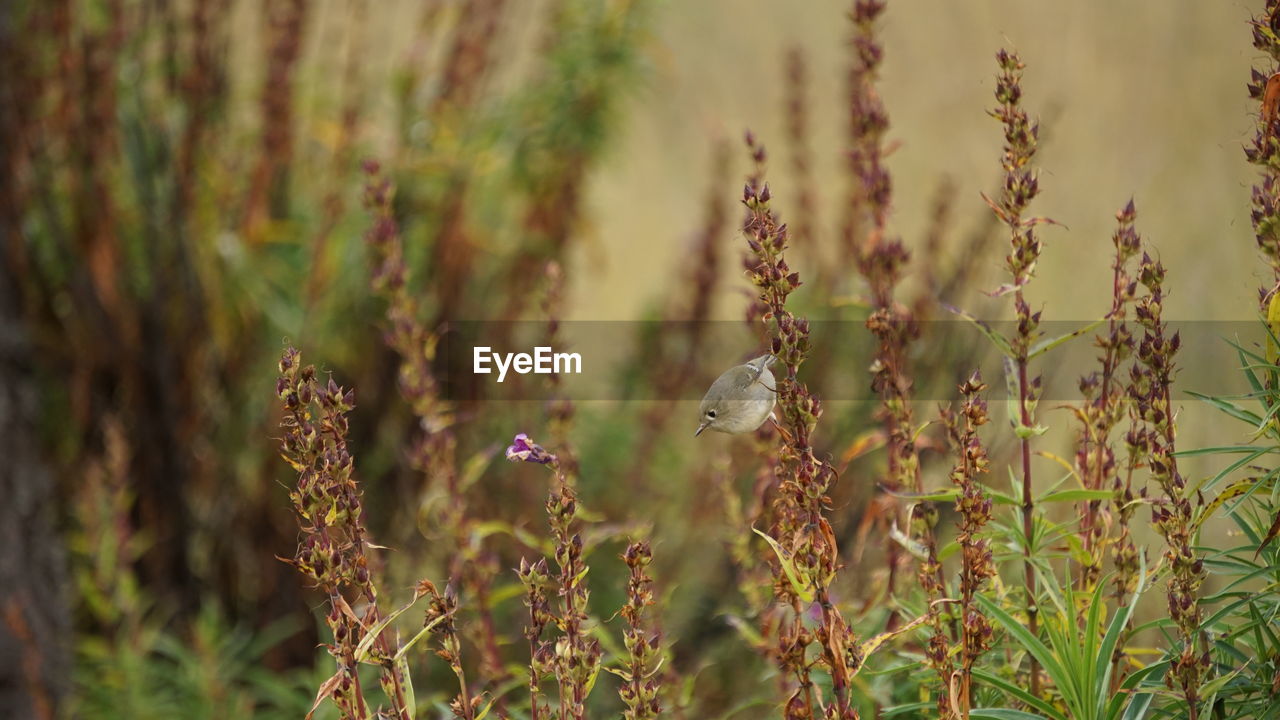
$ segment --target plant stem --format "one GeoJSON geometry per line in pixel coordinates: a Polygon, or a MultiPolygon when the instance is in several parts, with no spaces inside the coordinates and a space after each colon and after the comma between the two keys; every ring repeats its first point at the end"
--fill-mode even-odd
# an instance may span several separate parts
{"type": "MultiPolygon", "coordinates": [[[[1033,636],[1037,634],[1038,624],[1038,609],[1036,603],[1036,580],[1032,559],[1034,531],[1034,501],[1032,491],[1032,480],[1030,436],[1021,439],[1022,473],[1022,514],[1024,538],[1024,584],[1026,595],[1026,610],[1028,618],[1028,630],[1033,636]]],[[[1030,428],[1032,423],[1029,407],[1028,359],[1024,356],[1017,359],[1018,370],[1020,421],[1024,428],[1030,428]]],[[[1033,655],[1030,659],[1030,669],[1029,690],[1034,695],[1039,696],[1039,663],[1033,655]]],[[[1020,289],[1017,294],[1021,305],[1022,293],[1020,289]]]]}

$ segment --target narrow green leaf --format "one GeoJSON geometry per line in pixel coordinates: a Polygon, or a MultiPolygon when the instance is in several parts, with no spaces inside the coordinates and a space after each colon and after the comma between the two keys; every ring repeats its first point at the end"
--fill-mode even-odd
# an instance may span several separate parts
{"type": "Polygon", "coordinates": [[[1102,324],[1105,318],[1101,318],[1078,329],[1066,334],[1053,338],[1044,340],[1032,347],[1028,354],[1028,359],[1034,358],[1070,340],[1090,332],[1102,324]]]}
{"type": "Polygon", "coordinates": [[[406,643],[397,652],[393,660],[397,661],[401,661],[409,651],[417,642],[428,634],[437,625],[449,616],[442,614],[431,622],[427,624],[420,630],[406,643]]]}
{"type": "Polygon", "coordinates": [[[1060,661],[1041,640],[1027,630],[1021,622],[1014,618],[985,595],[979,594],[975,598],[986,614],[997,621],[1003,628],[1015,638],[1022,647],[1032,654],[1058,687],[1069,687],[1070,679],[1063,669],[1060,661]]]}
{"type": "Polygon", "coordinates": [[[879,715],[880,718],[887,718],[909,713],[916,713],[922,710],[936,708],[936,702],[917,702],[889,707],[881,711],[879,715]]]}
{"type": "Polygon", "coordinates": [[[956,499],[960,494],[960,488],[954,488],[926,493],[914,493],[897,491],[892,488],[885,486],[880,486],[881,490],[890,496],[903,499],[913,500],[919,502],[928,502],[951,501],[956,499]]]}
{"type": "Polygon", "coordinates": [[[1019,710],[996,708],[978,708],[971,710],[969,716],[972,718],[987,718],[993,720],[1043,720],[1043,716],[1019,710]]]}
{"type": "Polygon", "coordinates": [[[416,593],[414,598],[404,606],[394,611],[381,620],[362,637],[354,652],[355,659],[359,662],[368,662],[368,652],[372,645],[381,634],[394,620],[413,606],[422,596],[416,593]]]}
{"type": "Polygon", "coordinates": [[[974,668],[973,676],[982,682],[1004,692],[1018,700],[1044,713],[1049,717],[1058,720],[1068,720],[1066,716],[1051,704],[1036,696],[1032,695],[1026,690],[984,670],[974,668]]]}
{"type": "Polygon", "coordinates": [[[1006,356],[1012,358],[1014,354],[1012,347],[1006,339],[983,321],[965,311],[942,302],[943,307],[952,313],[969,322],[979,329],[982,334],[1006,356]]]}
{"type": "Polygon", "coordinates": [[[1121,720],[1142,720],[1146,715],[1155,697],[1153,693],[1140,693],[1132,696],[1130,703],[1126,708],[1121,720]]]}
{"type": "MultiPolygon", "coordinates": [[[[1093,690],[1097,697],[1103,698],[1111,681],[1112,664],[1110,659],[1125,633],[1125,629],[1131,620],[1146,586],[1147,578],[1145,554],[1139,552],[1139,564],[1138,581],[1129,603],[1121,612],[1118,608],[1104,637],[1097,656],[1104,668],[1104,672],[1095,674],[1093,690]]],[[[1101,597],[1095,594],[1094,603],[1101,604],[1101,597]]],[[[1102,583],[1098,583],[1101,591],[1102,583]]]]}
{"type": "Polygon", "coordinates": [[[1062,502],[1075,502],[1089,500],[1106,500],[1114,497],[1114,491],[1110,490],[1071,489],[1049,493],[1039,498],[1037,503],[1062,502]]]}
{"type": "MultiPolygon", "coordinates": [[[[407,659],[404,658],[402,652],[397,652],[396,656],[393,660],[393,664],[399,675],[403,680],[401,687],[405,702],[405,707],[408,712],[409,717],[413,718],[417,716],[416,709],[416,698],[410,668],[407,659]]],[[[481,720],[480,717],[475,720],[481,720]]]]}
{"type": "Polygon", "coordinates": [[[1191,391],[1188,391],[1188,394],[1206,402],[1233,417],[1243,421],[1256,428],[1262,424],[1259,416],[1252,412],[1243,409],[1232,403],[1227,400],[1191,391]]]}

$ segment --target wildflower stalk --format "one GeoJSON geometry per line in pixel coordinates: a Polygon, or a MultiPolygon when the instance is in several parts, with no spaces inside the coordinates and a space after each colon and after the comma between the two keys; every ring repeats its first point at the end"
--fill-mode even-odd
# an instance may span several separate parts
{"type": "MultiPolygon", "coordinates": [[[[1118,478],[1115,454],[1111,439],[1113,430],[1125,414],[1125,394],[1119,382],[1119,368],[1132,352],[1132,338],[1126,324],[1126,308],[1135,296],[1137,282],[1128,275],[1127,265],[1140,249],[1140,239],[1133,227],[1136,211],[1132,200],[1116,215],[1118,226],[1112,237],[1115,252],[1113,263],[1112,304],[1106,316],[1107,333],[1095,339],[1101,352],[1100,369],[1081,379],[1080,388],[1084,401],[1079,412],[1082,425],[1082,435],[1075,463],[1085,488],[1091,490],[1115,489],[1118,478]]],[[[1084,552],[1080,573],[1080,585],[1087,590],[1097,582],[1102,568],[1102,549],[1106,543],[1104,524],[1101,520],[1102,500],[1086,500],[1082,508],[1080,533],[1084,552]]],[[[1121,535],[1128,535],[1127,525],[1121,525],[1121,535]]]]}
{"type": "MultiPolygon", "coordinates": [[[[357,139],[361,109],[365,105],[364,88],[361,76],[362,62],[367,55],[361,33],[354,33],[348,40],[345,48],[341,81],[342,102],[337,125],[338,131],[332,154],[333,177],[321,202],[322,221],[311,242],[310,267],[306,284],[305,311],[311,312],[331,278],[331,268],[327,258],[329,242],[346,208],[345,198],[347,175],[353,159],[353,145],[357,139]]],[[[348,21],[353,23],[367,11],[367,4],[363,0],[351,4],[348,10],[348,21]]]]}
{"type": "MultiPolygon", "coordinates": [[[[984,196],[996,215],[1009,229],[1012,249],[1005,262],[1013,281],[995,292],[999,295],[1013,293],[1017,324],[1016,331],[1009,343],[1017,393],[1018,417],[1011,419],[1020,440],[1025,609],[1029,631],[1035,636],[1038,629],[1037,584],[1033,561],[1034,543],[1034,503],[1031,458],[1031,441],[1040,431],[1034,424],[1032,413],[1040,393],[1040,376],[1032,377],[1029,368],[1032,345],[1039,336],[1040,311],[1032,312],[1024,296],[1024,286],[1032,279],[1042,245],[1035,231],[1037,225],[1047,221],[1043,218],[1023,217],[1023,213],[1039,191],[1037,173],[1030,163],[1037,149],[1039,123],[1030,120],[1020,104],[1021,94],[1020,80],[1024,66],[1017,54],[1001,49],[996,56],[1000,67],[995,90],[998,106],[990,113],[1003,124],[1005,141],[1002,161],[1005,177],[1001,193],[996,201],[984,196]]],[[[1041,685],[1038,660],[1030,657],[1029,688],[1033,695],[1039,695],[1041,685]]]]}
{"type": "Polygon", "coordinates": [[[1139,266],[1139,281],[1148,293],[1137,301],[1135,316],[1143,331],[1136,356],[1143,369],[1134,400],[1145,424],[1148,468],[1151,476],[1164,495],[1152,505],[1152,524],[1166,541],[1165,559],[1169,568],[1168,595],[1169,616],[1177,628],[1182,646],[1180,652],[1172,658],[1166,682],[1171,689],[1176,685],[1186,702],[1190,720],[1197,720],[1200,687],[1210,663],[1208,648],[1197,651],[1202,615],[1199,603],[1199,590],[1205,576],[1203,561],[1197,558],[1194,549],[1194,498],[1178,468],[1176,454],[1176,420],[1171,398],[1174,358],[1180,346],[1179,333],[1167,336],[1167,327],[1162,318],[1164,267],[1144,253],[1139,266]]]}
{"type": "Polygon", "coordinates": [[[749,277],[760,293],[754,305],[771,340],[771,350],[782,370],[777,389],[783,439],[779,453],[778,490],[773,502],[774,521],[769,533],[780,548],[774,570],[774,599],[791,609],[790,621],[779,628],[774,656],[784,674],[794,677],[797,686],[784,707],[784,718],[812,718],[819,712],[830,718],[858,718],[850,695],[851,681],[861,663],[855,635],[830,597],[828,586],[837,570],[838,554],[835,537],[823,510],[830,502],[826,493],[835,477],[834,468],[815,457],[810,439],[821,414],[821,402],[798,380],[798,371],[809,351],[809,323],[786,309],[787,298],[800,284],[799,274],[791,271],[784,257],[788,242],[787,226],[780,224],[769,206],[772,191],[761,180],[766,153],[749,132],[746,140],[757,168],[744,189],[743,202],[748,211],[742,226],[750,251],[745,261],[749,277]],[[815,641],[821,650],[818,662],[826,666],[832,683],[833,705],[826,709],[812,681],[808,646],[815,641]],[[805,608],[813,602],[820,612],[818,626],[811,631],[804,623],[805,608]]]}
{"type": "Polygon", "coordinates": [[[1260,102],[1260,110],[1253,140],[1245,150],[1247,161],[1259,167],[1262,177],[1252,190],[1253,209],[1251,217],[1259,250],[1272,270],[1274,280],[1260,289],[1260,303],[1264,311],[1280,285],[1280,0],[1267,0],[1263,11],[1251,20],[1253,45],[1271,59],[1263,71],[1251,69],[1251,81],[1248,86],[1250,97],[1260,102]]]}
{"type": "MultiPolygon", "coordinates": [[[[1143,402],[1150,392],[1150,370],[1144,362],[1132,362],[1129,367],[1128,378],[1125,385],[1125,402],[1129,424],[1125,437],[1127,459],[1123,477],[1117,477],[1114,482],[1115,495],[1113,500],[1119,531],[1113,545],[1113,563],[1115,570],[1113,593],[1117,606],[1123,606],[1137,586],[1137,574],[1140,568],[1139,551],[1133,540],[1129,527],[1140,500],[1146,500],[1148,489],[1140,486],[1135,494],[1134,479],[1139,470],[1147,467],[1152,449],[1152,434],[1148,426],[1143,402]]],[[[1123,652],[1119,647],[1112,660],[1118,667],[1123,652]]],[[[1136,279],[1131,293],[1136,295],[1136,279]]],[[[1130,353],[1134,343],[1130,338],[1130,353]]],[[[1141,312],[1140,305],[1135,312],[1141,312]]]]}
{"type": "MultiPolygon", "coordinates": [[[[875,35],[875,24],[885,5],[881,2],[855,2],[852,17],[855,29],[853,44],[857,56],[850,112],[854,138],[850,167],[861,187],[855,207],[849,209],[855,227],[865,229],[855,247],[856,264],[869,289],[871,310],[865,325],[877,337],[878,345],[872,367],[872,388],[882,400],[878,415],[885,430],[887,463],[881,486],[894,491],[923,492],[911,402],[912,385],[907,350],[920,331],[909,308],[895,300],[895,293],[910,255],[899,239],[886,235],[891,198],[891,178],[883,163],[883,136],[888,124],[887,112],[875,89],[876,73],[884,53],[875,35]]],[[[949,691],[951,664],[939,601],[945,594],[945,582],[934,533],[938,515],[933,503],[914,504],[909,514],[910,536],[925,550],[917,574],[929,603],[929,619],[934,631],[927,656],[940,678],[939,708],[944,717],[951,717],[949,691]]],[[[891,539],[889,592],[892,593],[900,552],[891,539]]]]}
{"type": "Polygon", "coordinates": [[[408,287],[409,271],[405,262],[403,243],[392,206],[394,187],[382,174],[378,164],[370,160],[363,165],[366,175],[365,206],[372,216],[372,223],[364,238],[373,258],[371,284],[374,291],[386,303],[384,341],[399,357],[398,388],[416,420],[417,430],[407,455],[410,467],[424,476],[429,485],[442,486],[447,497],[437,521],[456,549],[449,559],[449,588],[463,587],[472,595],[467,605],[475,611],[475,621],[469,630],[474,633],[481,658],[481,679],[497,686],[510,679],[501,657],[490,604],[494,558],[482,547],[467,491],[457,470],[453,406],[443,399],[432,365],[438,336],[423,325],[421,307],[408,287]]]}
{"type": "MultiPolygon", "coordinates": [[[[554,483],[546,503],[554,545],[554,559],[559,569],[557,580],[560,604],[558,613],[532,619],[535,627],[539,620],[552,619],[561,632],[556,640],[542,640],[530,630],[530,642],[536,644],[531,665],[540,671],[548,666],[556,678],[559,688],[559,709],[557,717],[561,720],[584,720],[587,695],[601,667],[602,650],[599,641],[592,637],[587,607],[590,594],[585,579],[588,569],[583,559],[584,543],[579,530],[577,494],[560,458],[535,443],[521,433],[506,450],[508,460],[544,464],[554,473],[554,483]]],[[[529,573],[527,563],[521,563],[521,579],[525,583],[527,601],[536,601],[537,591],[531,588],[539,578],[529,573]]]]}
{"type": "MultiPolygon", "coordinates": [[[[964,400],[959,414],[944,410],[943,417],[957,462],[949,476],[960,491],[954,506],[960,517],[957,541],[961,548],[962,567],[960,574],[960,619],[959,680],[952,700],[962,719],[967,720],[972,703],[972,671],[979,657],[991,647],[993,638],[992,624],[982,613],[974,598],[990,578],[997,576],[989,541],[980,535],[991,518],[992,503],[977,478],[988,471],[989,461],[986,451],[977,434],[977,429],[988,421],[987,404],[982,395],[987,388],[976,371],[959,388],[964,400]]],[[[945,716],[949,710],[939,707],[940,713],[945,716]]]]}
{"type": "Polygon", "coordinates": [[[475,720],[479,711],[478,706],[483,697],[477,695],[472,697],[461,659],[461,643],[454,621],[458,606],[456,596],[448,586],[444,593],[439,592],[432,582],[424,580],[418,586],[419,595],[430,596],[429,606],[424,617],[424,627],[430,627],[432,635],[438,638],[439,648],[436,654],[449,665],[457,680],[459,688],[459,694],[449,702],[450,709],[456,718],[463,720],[475,720]]]}
{"type": "Polygon", "coordinates": [[[269,32],[266,56],[266,77],[260,100],[263,123],[260,152],[257,162],[251,174],[249,194],[245,202],[245,229],[251,237],[258,240],[268,218],[275,215],[274,198],[283,196],[286,174],[292,161],[294,138],[294,84],[296,67],[301,51],[302,29],[309,13],[309,4],[304,0],[271,0],[264,5],[269,32]]]}
{"type": "Polygon", "coordinates": [[[655,662],[660,657],[660,634],[647,629],[644,619],[645,609],[654,604],[651,579],[645,569],[652,559],[652,552],[648,542],[630,543],[622,556],[630,571],[627,588],[627,601],[620,612],[628,624],[624,632],[624,645],[628,653],[624,670],[619,674],[623,680],[618,692],[627,708],[624,712],[625,720],[644,720],[660,717],[662,710],[659,695],[661,688],[661,676],[656,674],[658,669],[655,662]]]}
{"type": "Polygon", "coordinates": [[[549,709],[541,699],[542,691],[541,686],[543,678],[552,666],[551,646],[542,642],[542,635],[547,625],[555,620],[548,601],[545,588],[549,581],[549,570],[545,559],[541,558],[532,564],[522,557],[517,573],[525,589],[525,604],[529,611],[530,624],[525,626],[524,631],[530,650],[529,683],[531,720],[540,720],[544,717],[549,717],[549,709]]]}
{"type": "Polygon", "coordinates": [[[882,138],[888,127],[888,119],[875,87],[878,69],[883,57],[883,50],[875,37],[874,24],[886,5],[882,0],[855,0],[850,16],[853,23],[853,35],[850,44],[854,52],[848,76],[849,108],[849,147],[846,158],[850,185],[841,228],[842,245],[847,258],[856,264],[865,227],[866,217],[870,217],[873,225],[883,226],[889,207],[892,180],[883,164],[882,138]]]}
{"type": "MultiPolygon", "coordinates": [[[[302,367],[300,352],[288,347],[280,359],[277,393],[284,405],[282,455],[299,474],[297,486],[290,493],[303,535],[291,564],[313,584],[328,595],[329,609],[326,618],[335,642],[327,647],[338,663],[337,673],[323,686],[317,704],[327,696],[338,706],[343,718],[370,718],[356,665],[364,659],[356,653],[367,632],[381,623],[377,592],[365,548],[370,544],[364,524],[360,489],[353,476],[353,459],[347,448],[348,414],[354,404],[354,392],[340,387],[331,379],[323,387],[317,381],[314,366],[302,367]],[[366,604],[359,616],[354,608],[366,604]]],[[[368,652],[382,668],[381,681],[395,718],[412,720],[406,689],[409,680],[406,662],[396,659],[400,645],[396,630],[387,627],[378,634],[368,652]]]]}

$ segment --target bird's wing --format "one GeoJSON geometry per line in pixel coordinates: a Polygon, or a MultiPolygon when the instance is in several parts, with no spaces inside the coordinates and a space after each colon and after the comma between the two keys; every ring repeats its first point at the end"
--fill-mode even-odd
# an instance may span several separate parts
{"type": "Polygon", "coordinates": [[[755,383],[759,379],[762,374],[764,369],[764,365],[757,365],[752,361],[742,366],[744,371],[741,375],[741,379],[740,387],[744,389],[755,383]]]}

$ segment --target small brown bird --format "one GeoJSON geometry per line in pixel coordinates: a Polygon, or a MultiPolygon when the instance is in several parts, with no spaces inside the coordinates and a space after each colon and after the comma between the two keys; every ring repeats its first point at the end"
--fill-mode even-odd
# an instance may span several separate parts
{"type": "Polygon", "coordinates": [[[699,409],[700,422],[695,437],[707,429],[730,434],[752,433],[771,417],[777,394],[775,378],[769,368],[776,359],[771,355],[763,355],[744,364],[731,368],[714,381],[702,400],[699,409]]]}

